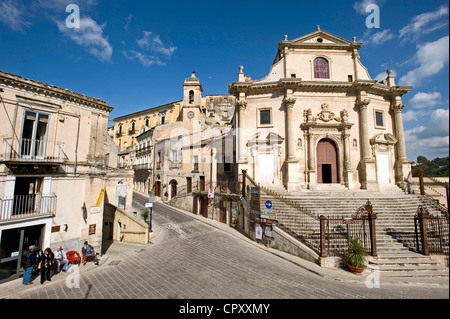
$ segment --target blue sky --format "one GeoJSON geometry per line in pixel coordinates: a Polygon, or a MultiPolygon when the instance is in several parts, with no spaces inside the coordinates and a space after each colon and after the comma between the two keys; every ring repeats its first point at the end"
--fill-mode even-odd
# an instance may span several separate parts
{"type": "Polygon", "coordinates": [[[229,83],[237,80],[238,66],[243,64],[245,74],[257,79],[266,76],[275,57],[277,44],[286,35],[293,39],[315,31],[318,24],[322,29],[349,40],[354,36],[365,45],[360,51],[362,63],[367,67],[372,78],[382,79],[389,68],[395,72],[397,85],[410,85],[414,88],[402,99],[406,106],[403,112],[408,158],[414,162],[419,154],[431,159],[449,155],[449,1],[398,0],[282,1],[191,1],[85,0],[0,0],[0,70],[65,88],[105,100],[114,108],[110,119],[182,99],[182,83],[194,69],[201,81],[206,94],[227,94],[229,83]],[[80,29],[67,28],[66,19],[72,12],[65,12],[69,4],[77,4],[80,15],[80,29]],[[366,19],[372,13],[365,10],[371,3],[379,7],[380,28],[367,28],[366,19]]]}

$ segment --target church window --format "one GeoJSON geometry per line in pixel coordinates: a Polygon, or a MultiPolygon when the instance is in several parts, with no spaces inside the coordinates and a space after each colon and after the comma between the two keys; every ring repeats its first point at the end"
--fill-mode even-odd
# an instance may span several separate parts
{"type": "Polygon", "coordinates": [[[375,114],[375,122],[377,123],[375,123],[377,127],[384,127],[384,123],[383,114],[381,111],[376,111],[375,114]]]}
{"type": "Polygon", "coordinates": [[[268,125],[272,124],[271,121],[271,111],[266,109],[267,110],[260,110],[260,125],[268,125]]]}
{"type": "Polygon", "coordinates": [[[317,79],[329,79],[329,62],[324,58],[318,58],[314,60],[314,77],[317,79]]]}
{"type": "Polygon", "coordinates": [[[190,91],[189,92],[189,104],[193,104],[194,102],[194,91],[192,90],[190,91]]]}

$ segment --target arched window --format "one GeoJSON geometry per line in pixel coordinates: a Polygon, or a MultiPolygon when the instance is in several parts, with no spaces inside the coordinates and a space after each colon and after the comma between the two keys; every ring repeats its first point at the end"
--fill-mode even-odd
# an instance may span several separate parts
{"type": "Polygon", "coordinates": [[[192,90],[190,91],[189,92],[189,104],[193,104],[194,102],[194,91],[192,90]]]}
{"type": "Polygon", "coordinates": [[[314,60],[314,78],[319,79],[329,79],[329,62],[324,58],[320,58],[320,57],[314,60]]]}

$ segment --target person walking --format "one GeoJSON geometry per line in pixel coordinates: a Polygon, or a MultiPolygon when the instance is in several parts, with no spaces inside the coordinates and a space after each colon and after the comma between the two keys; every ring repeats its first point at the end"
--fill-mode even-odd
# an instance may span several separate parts
{"type": "Polygon", "coordinates": [[[51,281],[50,274],[50,272],[53,266],[54,259],[54,255],[51,249],[50,248],[46,248],[43,254],[40,266],[41,266],[40,271],[41,269],[41,276],[40,281],[42,285],[46,280],[51,281]]]}
{"type": "Polygon", "coordinates": [[[32,245],[28,248],[28,250],[23,253],[21,263],[24,270],[23,275],[23,285],[30,285],[34,283],[31,281],[31,277],[33,272],[35,261],[36,259],[34,251],[35,247],[36,246],[32,245]]]}

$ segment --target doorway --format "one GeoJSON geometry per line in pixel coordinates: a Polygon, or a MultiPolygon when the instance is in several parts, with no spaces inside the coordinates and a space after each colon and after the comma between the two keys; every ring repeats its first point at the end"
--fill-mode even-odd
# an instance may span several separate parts
{"type": "Polygon", "coordinates": [[[20,276],[21,262],[21,257],[24,251],[28,250],[31,245],[35,245],[37,249],[43,249],[47,247],[42,247],[44,231],[44,225],[37,225],[24,228],[18,228],[2,230],[1,232],[0,251],[0,283],[15,279],[20,276]]]}
{"type": "Polygon", "coordinates": [[[160,181],[156,181],[155,184],[155,196],[160,197],[161,197],[161,183],[160,181]]]}
{"type": "Polygon", "coordinates": [[[177,182],[176,180],[172,180],[170,183],[170,199],[174,198],[177,194],[177,182]]]}
{"type": "Polygon", "coordinates": [[[338,174],[338,162],[337,149],[335,143],[330,139],[324,139],[319,142],[317,148],[317,179],[318,183],[327,184],[335,183],[339,183],[338,174]]]}

